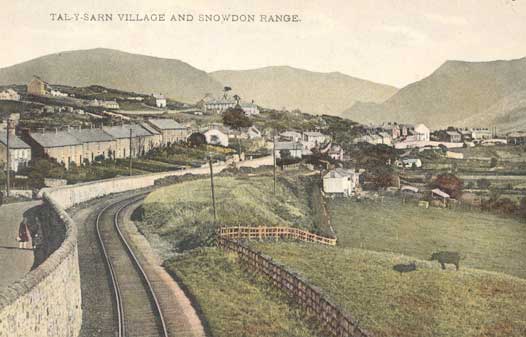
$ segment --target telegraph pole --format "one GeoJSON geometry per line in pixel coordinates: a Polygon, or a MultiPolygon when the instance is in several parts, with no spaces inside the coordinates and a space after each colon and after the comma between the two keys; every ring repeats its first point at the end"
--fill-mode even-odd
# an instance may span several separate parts
{"type": "Polygon", "coordinates": [[[214,183],[213,176],[213,169],[212,160],[211,156],[208,157],[209,161],[210,174],[211,184],[211,191],[213,207],[214,222],[214,226],[216,226],[217,222],[217,215],[215,197],[214,183]]]}
{"type": "Polygon", "coordinates": [[[129,153],[130,157],[129,166],[129,175],[132,176],[132,129],[130,124],[129,141],[129,153]]]}
{"type": "Polygon", "coordinates": [[[275,137],[276,139],[275,132],[273,134],[273,190],[274,196],[276,193],[276,144],[275,137]]]}
{"type": "Polygon", "coordinates": [[[7,149],[6,156],[6,197],[9,197],[10,193],[10,123],[11,121],[8,117],[7,121],[7,125],[6,144],[7,149]]]}

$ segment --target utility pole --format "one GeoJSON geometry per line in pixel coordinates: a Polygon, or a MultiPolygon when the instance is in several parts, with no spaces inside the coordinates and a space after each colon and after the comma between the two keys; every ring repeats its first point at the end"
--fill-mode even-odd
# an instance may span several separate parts
{"type": "Polygon", "coordinates": [[[132,176],[132,129],[130,124],[129,141],[129,160],[130,158],[129,165],[129,175],[132,176]]]}
{"type": "Polygon", "coordinates": [[[275,133],[274,131],[273,134],[273,190],[274,196],[276,193],[276,144],[275,137],[276,139],[275,133]]]}
{"type": "Polygon", "coordinates": [[[211,156],[208,157],[209,161],[210,172],[211,186],[211,191],[213,207],[214,223],[214,228],[217,224],[217,215],[215,197],[215,193],[213,175],[213,169],[212,160],[211,156]]]}
{"type": "Polygon", "coordinates": [[[10,125],[11,121],[9,117],[8,116],[7,123],[6,146],[7,147],[6,158],[6,197],[9,197],[10,193],[10,125]]]}

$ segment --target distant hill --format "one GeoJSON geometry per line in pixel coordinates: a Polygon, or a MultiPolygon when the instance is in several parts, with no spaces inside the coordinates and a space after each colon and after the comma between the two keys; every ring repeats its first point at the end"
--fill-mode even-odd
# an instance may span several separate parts
{"type": "Polygon", "coordinates": [[[258,69],[234,71],[224,70],[210,73],[214,78],[225,85],[230,87],[246,101],[254,100],[261,106],[278,109],[285,108],[289,110],[298,109],[308,113],[337,115],[357,101],[381,103],[397,92],[397,88],[352,77],[338,72],[326,73],[315,72],[284,66],[273,66],[258,69]]]}
{"type": "Polygon", "coordinates": [[[205,72],[195,68],[188,64],[178,60],[153,57],[128,53],[110,49],[91,49],[63,52],[40,57],[23,63],[0,69],[0,84],[26,84],[34,75],[38,75],[49,83],[76,86],[82,86],[99,85],[112,88],[149,94],[157,91],[175,100],[190,103],[196,102],[209,92],[221,92],[223,86],[205,72]]]}
{"type": "Polygon", "coordinates": [[[476,62],[450,61],[446,62],[428,77],[405,87],[382,104],[357,103],[344,112],[343,116],[363,122],[395,121],[413,123],[421,122],[433,128],[444,127],[451,125],[462,126],[497,126],[504,130],[511,130],[526,125],[526,58],[508,61],[476,62]]]}

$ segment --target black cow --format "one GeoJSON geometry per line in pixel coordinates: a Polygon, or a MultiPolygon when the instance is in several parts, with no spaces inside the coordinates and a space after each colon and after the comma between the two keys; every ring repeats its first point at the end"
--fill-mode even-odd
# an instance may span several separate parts
{"type": "Polygon", "coordinates": [[[431,258],[432,262],[433,260],[437,260],[441,265],[442,269],[446,269],[445,263],[446,264],[452,264],[456,266],[456,270],[459,270],[460,254],[457,252],[444,251],[440,251],[432,254],[431,258]]]}
{"type": "Polygon", "coordinates": [[[393,267],[394,270],[400,272],[400,274],[408,272],[415,271],[416,269],[416,264],[417,263],[413,262],[409,264],[398,264],[393,267]]]}

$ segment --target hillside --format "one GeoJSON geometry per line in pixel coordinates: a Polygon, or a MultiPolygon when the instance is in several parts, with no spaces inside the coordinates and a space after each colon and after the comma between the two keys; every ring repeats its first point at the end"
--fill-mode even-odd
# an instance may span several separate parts
{"type": "Polygon", "coordinates": [[[384,101],[393,95],[397,89],[393,87],[356,78],[338,72],[326,73],[313,72],[286,66],[275,66],[249,70],[212,72],[211,76],[225,85],[229,86],[245,100],[255,100],[257,104],[266,107],[280,109],[284,107],[289,110],[298,109],[308,113],[337,115],[357,101],[378,103],[384,101]]]}
{"type": "Polygon", "coordinates": [[[357,104],[344,111],[343,116],[362,122],[378,122],[392,120],[410,123],[422,122],[434,128],[451,125],[464,126],[504,126],[508,129],[513,129],[515,124],[526,124],[526,116],[523,112],[526,106],[526,58],[508,61],[476,62],[450,61],[446,62],[428,77],[405,87],[382,104],[357,104]]]}
{"type": "Polygon", "coordinates": [[[49,83],[76,86],[83,86],[98,85],[123,90],[149,94],[153,92],[160,92],[175,100],[190,103],[194,103],[200,99],[208,92],[218,92],[222,91],[222,85],[204,72],[178,60],[153,57],[128,53],[110,49],[90,49],[64,52],[40,57],[23,63],[0,69],[0,84],[26,84],[35,74],[41,77],[49,83]]]}
{"type": "Polygon", "coordinates": [[[285,243],[258,243],[254,241],[250,245],[294,271],[314,285],[322,289],[326,295],[353,315],[360,325],[378,337],[505,336],[523,336],[526,328],[526,306],[521,305],[526,298],[526,280],[502,274],[473,269],[463,268],[456,272],[449,264],[447,270],[441,270],[439,264],[390,253],[380,253],[362,249],[329,247],[311,244],[285,243]],[[417,270],[409,273],[401,274],[393,270],[395,264],[407,264],[415,261],[417,270]]]}

